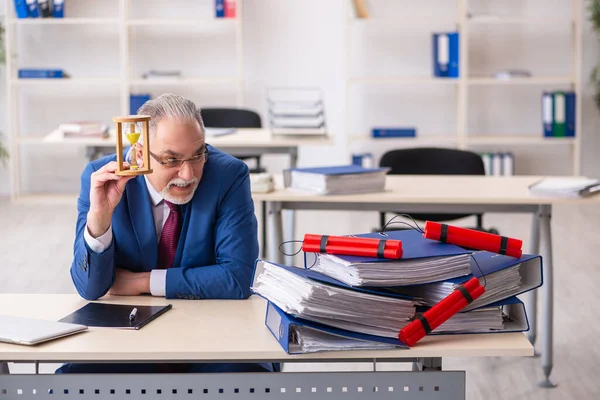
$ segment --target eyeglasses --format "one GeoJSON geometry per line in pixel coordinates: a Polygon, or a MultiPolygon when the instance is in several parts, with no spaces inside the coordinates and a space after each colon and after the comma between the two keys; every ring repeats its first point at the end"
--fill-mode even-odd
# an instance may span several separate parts
{"type": "Polygon", "coordinates": [[[208,160],[209,153],[208,148],[205,148],[201,154],[198,154],[188,159],[180,159],[169,157],[161,159],[149,150],[149,154],[159,163],[164,166],[168,168],[172,168],[182,166],[184,162],[188,162],[194,165],[200,164],[208,160]]]}

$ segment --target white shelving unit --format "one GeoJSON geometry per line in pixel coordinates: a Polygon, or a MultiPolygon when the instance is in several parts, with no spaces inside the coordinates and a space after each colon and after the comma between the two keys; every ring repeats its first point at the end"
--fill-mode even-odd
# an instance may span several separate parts
{"type": "MultiPolygon", "coordinates": [[[[19,104],[21,91],[27,89],[50,91],[58,95],[65,90],[80,90],[93,98],[97,89],[109,91],[119,98],[119,110],[122,115],[130,115],[130,94],[149,91],[156,89],[200,89],[206,86],[225,85],[235,91],[236,102],[239,107],[244,103],[242,23],[243,0],[236,0],[236,18],[214,18],[214,1],[207,0],[199,6],[206,6],[205,15],[197,17],[185,15],[178,18],[167,15],[163,18],[154,17],[142,18],[134,16],[133,7],[148,4],[127,0],[113,0],[112,4],[117,4],[116,17],[93,16],[89,17],[69,17],[67,8],[65,18],[57,19],[50,18],[22,19],[16,18],[13,0],[5,0],[6,15],[4,19],[6,50],[7,57],[6,64],[8,104],[8,142],[10,151],[11,189],[12,199],[32,197],[23,191],[21,171],[23,163],[21,152],[25,146],[54,146],[41,140],[57,127],[50,127],[44,132],[23,132],[21,125],[21,108],[19,104]],[[19,63],[20,50],[17,45],[19,32],[27,33],[27,29],[44,26],[53,27],[64,26],[84,30],[88,27],[111,28],[118,37],[118,75],[109,77],[81,77],[74,74],[70,79],[18,79],[18,69],[32,67],[19,63]],[[233,74],[226,76],[186,76],[179,79],[143,79],[132,74],[132,30],[136,28],[170,30],[200,28],[199,36],[205,33],[213,34],[213,30],[230,32],[234,29],[235,43],[231,44],[236,60],[233,74]]],[[[173,59],[169,69],[179,69],[181,60],[173,59]]],[[[161,7],[170,7],[169,1],[157,3],[161,7]]],[[[35,197],[54,196],[46,193],[35,197]]],[[[148,69],[156,69],[152,65],[148,63],[148,69]]]]}
{"type": "MultiPolygon", "coordinates": [[[[345,129],[349,147],[368,152],[370,147],[387,145],[388,149],[434,145],[455,147],[461,149],[473,149],[479,146],[509,148],[528,145],[532,152],[539,148],[569,148],[571,157],[569,163],[572,169],[566,175],[579,175],[581,167],[581,153],[582,41],[583,0],[568,0],[572,15],[564,18],[535,18],[516,16],[469,16],[469,0],[456,0],[457,15],[452,19],[452,24],[460,36],[459,52],[460,78],[434,78],[430,68],[418,75],[352,74],[353,62],[349,59],[355,44],[350,36],[353,29],[369,26],[396,26],[425,28],[431,26],[431,33],[438,31],[440,25],[448,26],[449,19],[438,16],[412,18],[406,15],[376,15],[361,19],[355,16],[352,0],[347,0],[344,31],[346,60],[345,115],[345,129]],[[490,76],[474,76],[469,69],[469,47],[471,27],[501,26],[532,27],[552,27],[558,24],[568,24],[570,28],[570,60],[563,60],[571,65],[569,74],[562,76],[533,76],[529,78],[516,78],[508,80],[496,79],[490,76]],[[350,108],[351,90],[359,85],[372,88],[378,85],[392,86],[397,85],[399,91],[408,86],[431,87],[437,85],[456,88],[456,112],[454,129],[446,135],[423,131],[417,126],[417,138],[371,138],[370,132],[357,130],[349,119],[358,111],[350,108]],[[510,90],[521,88],[537,91],[540,104],[542,91],[555,85],[567,88],[576,92],[576,137],[543,137],[541,114],[530,116],[539,120],[539,131],[520,134],[495,132],[486,133],[469,131],[469,89],[480,87],[500,87],[510,90]]],[[[378,1],[367,2],[368,7],[377,7],[378,1]]],[[[430,46],[423,50],[431,55],[430,46]]],[[[409,65],[412,59],[408,58],[404,62],[409,65]]],[[[399,122],[398,126],[412,125],[399,122]]],[[[396,48],[389,51],[403,51],[396,48]]],[[[360,111],[365,115],[368,110],[360,111]]]]}

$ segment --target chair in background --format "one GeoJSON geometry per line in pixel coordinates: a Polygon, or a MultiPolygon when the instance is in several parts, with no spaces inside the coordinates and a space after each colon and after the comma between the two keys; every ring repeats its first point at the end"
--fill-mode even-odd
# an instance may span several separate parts
{"type": "MultiPolygon", "coordinates": [[[[409,148],[388,151],[382,157],[379,163],[380,167],[390,167],[389,175],[409,174],[414,175],[485,175],[485,169],[483,161],[479,155],[472,152],[454,149],[440,148],[409,148]]],[[[483,214],[432,213],[428,214],[413,213],[409,215],[417,221],[423,221],[428,220],[436,222],[447,222],[475,215],[477,220],[475,229],[497,234],[498,232],[495,228],[485,229],[483,222],[483,214]]],[[[385,212],[380,212],[380,225],[378,231],[382,230],[388,220],[385,212]]],[[[390,225],[386,229],[398,229],[390,225]]],[[[407,214],[399,210],[396,214],[407,214]]]]}
{"type": "MultiPolygon", "coordinates": [[[[202,108],[201,113],[205,127],[214,128],[261,128],[262,124],[260,116],[255,112],[247,109],[225,108],[202,108]]],[[[261,154],[248,152],[247,154],[240,154],[235,157],[244,160],[254,159],[256,163],[256,167],[250,170],[251,173],[258,173],[265,172],[265,169],[261,167],[261,154]]]]}
{"type": "MultiPolygon", "coordinates": [[[[201,108],[201,114],[205,127],[212,128],[262,128],[262,122],[259,114],[251,110],[234,108],[201,108]]],[[[245,161],[250,159],[254,159],[256,164],[255,168],[250,168],[250,173],[262,173],[267,171],[261,167],[261,154],[248,152],[249,153],[236,155],[237,158],[245,161]]],[[[262,202],[261,207],[262,219],[261,217],[262,231],[263,257],[266,253],[266,226],[267,222],[266,203],[262,202]]]]}

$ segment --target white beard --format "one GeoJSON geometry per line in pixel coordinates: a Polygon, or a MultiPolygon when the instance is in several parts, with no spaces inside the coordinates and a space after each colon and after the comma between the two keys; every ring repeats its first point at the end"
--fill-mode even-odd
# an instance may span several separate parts
{"type": "Polygon", "coordinates": [[[180,178],[175,178],[168,182],[164,189],[160,193],[163,198],[171,203],[180,205],[188,203],[192,199],[199,182],[197,178],[192,178],[194,179],[188,181],[180,178]],[[184,196],[174,196],[168,191],[172,185],[185,185],[188,184],[192,186],[192,190],[188,195],[184,196]]]}

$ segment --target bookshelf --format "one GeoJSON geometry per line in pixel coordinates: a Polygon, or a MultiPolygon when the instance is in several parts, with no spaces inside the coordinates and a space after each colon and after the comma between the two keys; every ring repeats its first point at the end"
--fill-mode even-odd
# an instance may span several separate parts
{"type": "MultiPolygon", "coordinates": [[[[369,15],[364,18],[357,17],[352,0],[346,0],[344,24],[346,81],[345,90],[344,122],[349,154],[372,152],[376,160],[386,151],[395,148],[437,145],[481,152],[522,151],[517,161],[538,154],[566,154],[568,158],[568,170],[564,170],[564,175],[579,175],[581,167],[582,30],[583,0],[559,0],[568,13],[556,12],[552,15],[539,15],[544,10],[544,2],[532,0],[510,4],[509,13],[496,15],[481,15],[481,4],[496,6],[507,1],[489,2],[469,0],[457,0],[453,2],[425,1],[420,10],[412,1],[397,2],[395,10],[382,0],[366,1],[369,15]],[[569,32],[568,55],[555,63],[558,67],[533,72],[530,78],[495,79],[491,73],[481,73],[482,63],[473,50],[473,42],[482,43],[482,37],[487,37],[489,31],[531,34],[535,38],[558,26],[569,32]],[[576,94],[576,137],[544,137],[541,120],[541,95],[543,90],[573,90],[576,94]],[[486,93],[493,93],[506,102],[508,92],[525,99],[525,104],[534,111],[520,117],[514,124],[523,126],[519,129],[501,129],[491,126],[484,130],[479,128],[486,116],[480,116],[491,106],[486,97],[486,93]],[[460,75],[457,79],[433,77],[431,41],[431,33],[458,30],[460,75]],[[373,127],[416,127],[418,136],[407,138],[372,138],[369,131],[373,127]],[[447,122],[445,127],[434,126],[426,120],[417,122],[410,118],[430,106],[429,100],[442,104],[437,95],[447,101],[440,106],[442,111],[438,118],[447,122]],[[394,38],[404,36],[415,39],[397,44],[394,38]],[[386,63],[402,67],[390,73],[386,63]],[[395,110],[388,105],[398,103],[398,116],[394,116],[395,110]],[[478,107],[479,97],[488,102],[478,107]],[[359,100],[367,95],[368,100],[359,100]]],[[[487,67],[498,69],[519,68],[518,64],[498,65],[499,56],[491,54],[487,67]]],[[[539,163],[531,161],[537,168],[529,174],[544,174],[545,170],[539,163]]],[[[517,47],[516,52],[531,62],[531,55],[517,47]]]]}
{"type": "MultiPolygon", "coordinates": [[[[227,100],[218,96],[216,101],[241,106],[244,102],[243,67],[242,0],[236,0],[236,18],[215,18],[214,0],[175,0],[167,2],[160,0],[73,0],[68,2],[64,18],[16,18],[13,0],[5,0],[5,27],[7,92],[8,98],[8,129],[6,133],[10,154],[11,196],[13,200],[35,197],[58,198],[65,196],[66,189],[55,193],[44,188],[37,190],[32,182],[36,172],[43,181],[45,170],[52,170],[52,174],[70,175],[56,179],[72,189],[72,183],[77,182],[83,165],[78,163],[70,168],[61,164],[62,150],[75,160],[74,151],[83,159],[75,142],[60,149],[42,139],[55,130],[59,121],[90,119],[99,120],[113,128],[112,116],[130,114],[130,94],[149,93],[153,97],[168,90],[192,98],[201,106],[211,105],[209,99],[200,100],[192,96],[207,90],[227,92],[227,100]],[[23,45],[33,43],[36,47],[45,35],[63,38],[65,46],[72,46],[70,36],[74,36],[80,47],[70,50],[56,49],[65,60],[65,67],[48,51],[42,51],[38,58],[23,45]],[[62,68],[71,76],[66,79],[18,79],[18,68],[62,68]],[[223,73],[219,73],[224,58],[210,57],[198,63],[198,55],[190,55],[190,50],[202,49],[202,44],[215,42],[218,57],[227,56],[231,61],[223,73]],[[48,110],[39,110],[47,124],[30,122],[37,110],[24,109],[28,96],[43,96],[35,104],[48,104],[48,110]],[[183,77],[175,79],[143,79],[142,73],[148,70],[180,70],[183,77]],[[73,111],[54,116],[82,98],[90,108],[84,113],[73,111]],[[41,153],[45,162],[55,164],[52,168],[32,169],[41,153]],[[91,73],[86,70],[89,63],[97,64],[91,73]],[[101,65],[105,60],[108,66],[101,65]]],[[[60,44],[46,43],[49,49],[60,44]]]]}

